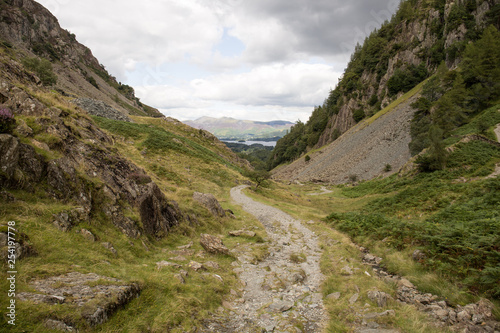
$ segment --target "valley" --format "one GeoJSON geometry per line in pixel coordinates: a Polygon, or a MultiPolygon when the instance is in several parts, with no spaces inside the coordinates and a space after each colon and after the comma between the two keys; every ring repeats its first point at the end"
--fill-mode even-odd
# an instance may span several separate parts
{"type": "MultiPolygon", "coordinates": [[[[118,81],[73,34],[61,28],[56,17],[34,0],[5,0],[0,2],[0,309],[0,332],[225,332],[351,332],[355,333],[500,332],[500,114],[500,1],[404,0],[395,15],[357,46],[342,78],[306,123],[278,121],[260,122],[204,117],[195,124],[177,120],[140,101],[132,87],[118,81]],[[221,138],[240,140],[280,137],[275,147],[221,142],[221,138]]],[[[273,100],[283,87],[278,87],[269,94],[273,100]]]]}

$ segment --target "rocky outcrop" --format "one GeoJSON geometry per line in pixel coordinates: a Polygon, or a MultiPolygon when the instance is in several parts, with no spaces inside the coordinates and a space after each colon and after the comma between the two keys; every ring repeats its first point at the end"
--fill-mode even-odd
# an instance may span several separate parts
{"type": "Polygon", "coordinates": [[[211,194],[206,194],[198,192],[193,193],[193,199],[209,210],[215,217],[223,217],[227,216],[225,211],[221,206],[217,199],[211,194]]]}
{"type": "MultiPolygon", "coordinates": [[[[429,314],[429,316],[436,320],[440,326],[449,327],[454,331],[459,332],[495,332],[500,330],[500,322],[496,321],[493,315],[493,310],[494,306],[489,300],[483,299],[474,304],[460,305],[453,306],[446,301],[439,297],[430,293],[424,293],[420,291],[409,280],[397,275],[390,274],[379,266],[383,259],[367,252],[367,248],[359,247],[363,253],[363,262],[373,267],[373,271],[381,278],[389,283],[397,285],[396,296],[398,301],[416,306],[421,311],[429,314]]],[[[368,292],[368,298],[377,303],[378,306],[384,306],[391,297],[384,293],[374,290],[368,292]]]]}
{"type": "Polygon", "coordinates": [[[73,104],[74,103],[92,115],[107,118],[109,119],[122,121],[131,122],[131,119],[126,115],[114,109],[110,106],[104,102],[89,98],[80,98],[73,100],[73,104]]]}
{"type": "Polygon", "coordinates": [[[0,186],[18,186],[22,187],[26,185],[30,182],[37,182],[41,181],[42,177],[45,173],[47,167],[42,156],[35,152],[35,150],[30,146],[26,144],[20,143],[19,139],[9,134],[0,134],[0,156],[3,156],[0,160],[0,186]]]}
{"type": "Polygon", "coordinates": [[[54,216],[53,223],[61,230],[68,231],[79,223],[87,221],[97,214],[103,213],[115,226],[129,237],[136,238],[142,234],[142,229],[137,222],[123,214],[124,207],[157,207],[153,210],[143,209],[142,215],[144,228],[158,237],[167,234],[170,227],[182,220],[182,215],[176,204],[168,201],[146,173],[128,160],[118,155],[111,146],[114,141],[88,118],[77,113],[75,109],[56,107],[47,107],[34,98],[10,84],[2,82],[0,86],[6,105],[11,105],[13,113],[30,117],[30,123],[24,122],[22,133],[17,132],[20,137],[24,133],[25,142],[29,142],[47,155],[53,155],[58,157],[50,159],[39,153],[33,147],[12,134],[0,134],[0,188],[29,188],[42,183],[47,185],[43,187],[50,197],[79,207],[72,210],[58,213],[54,216]],[[47,143],[36,141],[33,136],[44,132],[42,138],[48,138],[47,143]]]}
{"type": "Polygon", "coordinates": [[[125,305],[133,299],[139,296],[141,289],[137,283],[126,283],[118,279],[98,275],[93,273],[85,274],[74,272],[67,274],[34,281],[29,284],[36,292],[22,292],[17,294],[19,301],[28,301],[38,304],[42,303],[51,304],[59,304],[63,307],[80,314],[91,327],[101,324],[107,321],[112,314],[125,305]]]}
{"type": "Polygon", "coordinates": [[[155,237],[160,238],[168,234],[171,228],[179,224],[184,218],[176,202],[167,200],[165,196],[155,183],[149,183],[145,192],[139,199],[139,207],[141,218],[145,233],[155,237]]]}

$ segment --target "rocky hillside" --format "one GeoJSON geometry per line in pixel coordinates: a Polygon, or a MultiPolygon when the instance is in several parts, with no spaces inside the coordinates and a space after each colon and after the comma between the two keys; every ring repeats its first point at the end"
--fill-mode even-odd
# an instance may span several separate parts
{"type": "Polygon", "coordinates": [[[343,76],[335,89],[330,92],[322,106],[316,107],[307,123],[296,124],[288,135],[279,142],[269,163],[270,168],[296,159],[311,149],[321,147],[334,141],[358,122],[375,114],[435,72],[443,61],[448,69],[455,69],[463,57],[466,45],[479,39],[484,29],[491,25],[500,28],[499,18],[500,2],[496,0],[465,0],[461,1],[443,0],[426,1],[422,0],[406,0],[401,3],[398,11],[389,22],[385,22],[382,27],[371,34],[362,45],[357,45],[343,76]]]}
{"type": "MultiPolygon", "coordinates": [[[[77,41],[75,35],[61,28],[57,19],[46,9],[35,1],[27,0],[5,0],[0,2],[0,41],[2,45],[4,61],[1,62],[2,72],[7,80],[22,79],[21,69],[6,59],[14,60],[18,63],[28,64],[28,69],[36,75],[29,79],[36,84],[52,85],[60,93],[68,96],[94,99],[105,103],[124,115],[132,115],[162,117],[159,111],[143,104],[135,96],[133,88],[118,82],[92,54],[91,50],[77,41]],[[49,61],[53,66],[48,66],[44,60],[49,61]]],[[[90,108],[91,113],[95,108],[90,108]]]]}
{"type": "MultiPolygon", "coordinates": [[[[170,267],[164,257],[180,243],[188,244],[183,255],[194,260],[194,251],[202,251],[201,244],[192,245],[201,232],[222,232],[231,214],[221,207],[218,201],[226,190],[244,180],[240,173],[249,165],[208,132],[192,128],[174,119],[164,117],[156,110],[141,103],[135,96],[132,88],[117,82],[92,55],[90,50],[77,42],[74,36],[60,27],[55,17],[39,4],[30,0],[0,1],[0,250],[2,267],[0,289],[5,292],[11,287],[6,275],[8,270],[19,271],[12,296],[1,298],[2,309],[15,302],[11,317],[0,316],[0,331],[30,332],[89,330],[105,323],[122,307],[140,297],[141,301],[132,308],[136,313],[145,309],[156,317],[160,311],[180,312],[169,320],[165,320],[157,331],[165,331],[165,325],[176,325],[193,317],[184,313],[220,305],[220,296],[231,283],[221,289],[201,280],[214,278],[212,274],[195,276],[183,296],[188,300],[180,311],[167,288],[177,288],[180,284],[171,271],[158,272],[165,267],[170,267]],[[204,301],[194,301],[203,286],[211,285],[204,301]],[[148,303],[153,294],[162,304],[160,309],[148,303]]],[[[225,267],[218,277],[231,282],[230,270],[225,267]]],[[[113,327],[125,324],[129,321],[117,319],[113,327]]],[[[228,260],[220,264],[230,266],[228,260]]]]}
{"type": "Polygon", "coordinates": [[[408,146],[411,140],[410,131],[410,123],[415,111],[410,105],[416,101],[416,90],[408,94],[407,99],[399,101],[392,106],[371,119],[363,121],[349,130],[335,141],[321,149],[313,151],[290,164],[280,166],[273,171],[274,177],[278,179],[299,182],[321,182],[333,184],[339,184],[370,179],[380,176],[387,176],[399,170],[412,157],[408,146]]]}

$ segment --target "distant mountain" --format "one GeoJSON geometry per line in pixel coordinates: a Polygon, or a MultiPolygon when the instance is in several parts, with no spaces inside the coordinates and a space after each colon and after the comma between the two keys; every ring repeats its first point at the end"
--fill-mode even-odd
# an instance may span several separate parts
{"type": "Polygon", "coordinates": [[[228,117],[217,118],[209,117],[202,117],[192,121],[184,121],[184,123],[192,127],[206,130],[210,132],[220,139],[236,139],[234,140],[262,138],[279,137],[284,136],[294,123],[288,121],[276,120],[267,122],[246,120],[240,120],[228,117]]]}

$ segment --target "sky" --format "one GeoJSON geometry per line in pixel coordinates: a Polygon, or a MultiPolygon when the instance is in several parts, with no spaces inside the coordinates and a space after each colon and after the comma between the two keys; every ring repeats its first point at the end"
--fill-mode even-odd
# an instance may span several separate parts
{"type": "Polygon", "coordinates": [[[54,14],[62,27],[75,34],[78,41],[89,47],[97,58],[118,81],[132,86],[142,102],[157,108],[164,114],[180,120],[196,119],[203,116],[222,117],[263,121],[278,120],[307,121],[315,106],[322,105],[330,90],[334,89],[348,62],[356,44],[360,43],[397,10],[400,0],[155,0],[37,0],[54,14]]]}

